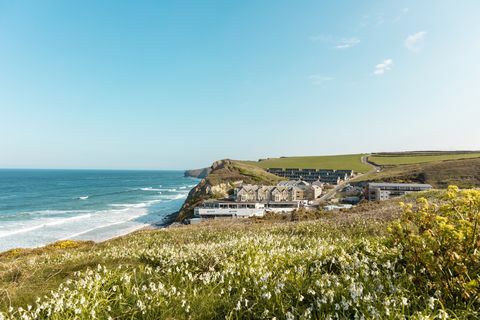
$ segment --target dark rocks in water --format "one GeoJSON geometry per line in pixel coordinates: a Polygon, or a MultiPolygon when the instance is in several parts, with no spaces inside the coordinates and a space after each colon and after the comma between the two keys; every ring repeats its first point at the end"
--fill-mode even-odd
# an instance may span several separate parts
{"type": "Polygon", "coordinates": [[[202,168],[200,169],[187,170],[184,172],[184,176],[187,177],[192,177],[202,179],[204,178],[210,173],[211,169],[212,168],[202,168]]]}

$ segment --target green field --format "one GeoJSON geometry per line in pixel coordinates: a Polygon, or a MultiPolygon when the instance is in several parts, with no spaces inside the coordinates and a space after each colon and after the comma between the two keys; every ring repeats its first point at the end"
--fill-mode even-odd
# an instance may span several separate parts
{"type": "Polygon", "coordinates": [[[416,154],[400,155],[396,154],[392,155],[385,154],[381,155],[377,155],[369,156],[369,160],[379,165],[395,165],[414,164],[432,162],[463,159],[480,158],[480,153],[453,153],[451,154],[442,154],[440,155],[436,154],[428,155],[424,154],[414,155],[416,154]]]}
{"type": "Polygon", "coordinates": [[[391,182],[400,183],[426,183],[430,184],[435,188],[445,188],[449,185],[456,185],[462,188],[474,188],[480,186],[480,158],[472,158],[468,159],[463,159],[447,161],[440,161],[419,163],[402,165],[388,166],[384,167],[380,172],[376,172],[364,175],[356,179],[355,182],[366,181],[391,182]]]}
{"type": "Polygon", "coordinates": [[[265,160],[254,162],[256,161],[244,161],[247,163],[255,165],[264,168],[301,168],[324,169],[349,169],[363,173],[367,172],[371,170],[371,166],[362,163],[361,158],[364,154],[354,154],[350,155],[320,156],[289,157],[281,158],[270,158],[265,160]]]}

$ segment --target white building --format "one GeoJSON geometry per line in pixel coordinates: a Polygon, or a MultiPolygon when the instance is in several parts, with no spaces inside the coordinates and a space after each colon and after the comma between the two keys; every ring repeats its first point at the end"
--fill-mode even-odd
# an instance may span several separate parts
{"type": "Polygon", "coordinates": [[[429,190],[433,187],[428,184],[417,184],[395,183],[368,183],[365,192],[365,196],[367,200],[374,201],[382,201],[387,200],[394,197],[402,196],[409,193],[429,190]]]}
{"type": "Polygon", "coordinates": [[[263,216],[266,212],[274,212],[279,213],[286,212],[290,212],[301,207],[301,202],[297,201],[291,202],[270,202],[266,203],[254,202],[238,202],[207,200],[200,206],[194,208],[194,212],[195,216],[202,218],[225,217],[251,217],[255,216],[259,217],[263,216]]]}

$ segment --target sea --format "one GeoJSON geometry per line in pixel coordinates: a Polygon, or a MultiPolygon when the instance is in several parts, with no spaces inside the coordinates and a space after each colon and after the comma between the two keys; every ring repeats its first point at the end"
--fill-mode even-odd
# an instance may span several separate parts
{"type": "Polygon", "coordinates": [[[180,208],[191,189],[198,183],[198,179],[185,177],[182,171],[128,171],[106,170],[52,170],[0,169],[0,252],[13,248],[29,248],[42,246],[60,240],[86,240],[101,241],[123,235],[152,224],[166,223],[168,216],[180,208]]]}

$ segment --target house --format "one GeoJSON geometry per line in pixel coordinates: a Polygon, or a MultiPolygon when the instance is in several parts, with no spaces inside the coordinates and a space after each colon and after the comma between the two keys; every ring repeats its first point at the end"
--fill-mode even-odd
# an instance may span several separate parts
{"type": "Polygon", "coordinates": [[[272,202],[293,201],[314,200],[321,196],[323,189],[323,184],[319,182],[313,184],[300,180],[292,180],[290,181],[283,181],[274,186],[241,185],[243,186],[236,188],[235,187],[233,200],[240,202],[250,202],[252,201],[265,202],[274,201],[272,202]]]}
{"type": "Polygon", "coordinates": [[[235,199],[237,199],[237,201],[246,202],[253,201],[257,201],[257,195],[258,189],[259,187],[255,185],[245,185],[240,188],[236,188],[235,191],[235,199]]]}
{"type": "Polygon", "coordinates": [[[273,186],[259,186],[257,190],[257,195],[256,199],[261,202],[266,202],[273,201],[272,196],[272,192],[275,187],[273,186]]]}
{"type": "Polygon", "coordinates": [[[290,201],[294,200],[295,196],[293,194],[293,189],[294,188],[290,187],[276,186],[271,192],[271,197],[272,201],[279,202],[286,201],[290,201]]]}

